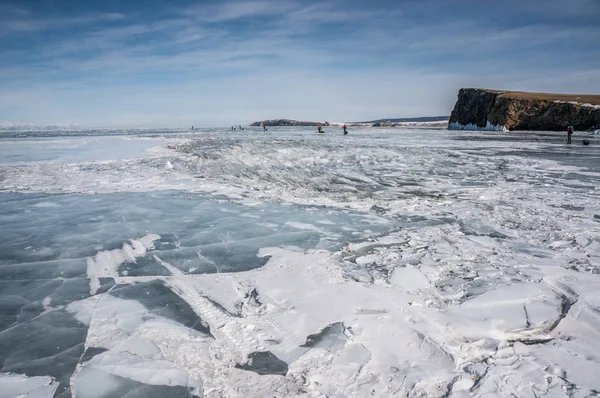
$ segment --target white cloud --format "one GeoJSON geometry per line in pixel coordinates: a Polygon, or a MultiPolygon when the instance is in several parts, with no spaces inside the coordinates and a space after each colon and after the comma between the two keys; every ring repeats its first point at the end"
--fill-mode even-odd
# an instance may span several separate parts
{"type": "MultiPolygon", "coordinates": [[[[68,38],[58,43],[54,42],[46,46],[42,51],[42,55],[53,58],[83,51],[98,50],[108,51],[128,47],[133,50],[134,45],[126,44],[127,41],[138,36],[160,33],[164,34],[164,41],[170,45],[174,44],[170,37],[178,36],[187,30],[191,29],[199,36],[200,29],[193,26],[190,20],[184,19],[166,19],[146,24],[137,24],[115,27],[102,27],[93,29],[74,38],[68,38]]],[[[101,52],[97,54],[100,59],[105,54],[101,52]]]]}
{"type": "Polygon", "coordinates": [[[600,29],[583,26],[568,26],[558,27],[550,25],[537,25],[508,28],[500,26],[481,26],[472,21],[456,21],[438,25],[434,30],[430,26],[414,27],[403,32],[410,41],[409,48],[420,50],[444,50],[448,51],[460,49],[471,49],[475,50],[478,46],[484,48],[495,51],[500,51],[500,46],[510,46],[514,48],[519,48],[544,45],[550,44],[559,40],[591,40],[600,39],[600,29]]]}
{"type": "Polygon", "coordinates": [[[523,12],[528,12],[532,14],[541,16],[578,18],[585,17],[597,17],[600,13],[600,3],[596,0],[546,0],[541,4],[537,2],[532,2],[515,0],[510,6],[514,6],[516,10],[523,12]]]}
{"type": "Polygon", "coordinates": [[[19,17],[26,17],[32,14],[29,10],[16,6],[8,4],[0,4],[0,15],[4,15],[12,17],[16,16],[19,17]]]}

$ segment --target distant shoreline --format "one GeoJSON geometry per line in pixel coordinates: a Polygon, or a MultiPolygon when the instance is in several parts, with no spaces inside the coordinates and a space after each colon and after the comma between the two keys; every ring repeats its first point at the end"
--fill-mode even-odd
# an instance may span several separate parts
{"type": "Polygon", "coordinates": [[[381,119],[361,122],[332,122],[326,121],[322,122],[316,121],[300,121],[289,119],[273,119],[254,122],[249,125],[252,127],[275,127],[330,126],[340,126],[345,124],[354,127],[410,127],[421,126],[438,127],[447,126],[450,116],[434,116],[430,117],[400,118],[381,119]]]}

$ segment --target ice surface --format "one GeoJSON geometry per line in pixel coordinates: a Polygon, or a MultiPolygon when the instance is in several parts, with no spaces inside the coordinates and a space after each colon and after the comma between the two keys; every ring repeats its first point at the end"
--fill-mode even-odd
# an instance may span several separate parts
{"type": "Polygon", "coordinates": [[[248,362],[243,364],[236,365],[236,368],[254,372],[260,375],[272,374],[273,375],[286,375],[288,368],[287,364],[279,359],[271,353],[267,351],[268,352],[256,352],[251,354],[248,358],[248,362]]]}
{"type": "Polygon", "coordinates": [[[328,350],[338,350],[344,347],[348,337],[345,334],[346,329],[342,322],[336,322],[324,328],[318,333],[307,336],[307,341],[301,346],[306,347],[315,348],[313,347],[325,348],[328,350]]]}
{"type": "Polygon", "coordinates": [[[59,309],[41,315],[30,320],[23,322],[3,331],[0,335],[0,361],[3,373],[10,373],[23,374],[29,376],[50,376],[60,383],[55,393],[60,394],[69,388],[69,380],[83,352],[86,339],[87,327],[64,310],[59,309]]]}
{"type": "Polygon", "coordinates": [[[163,144],[175,142],[174,140],[157,137],[137,137],[133,140],[129,137],[102,137],[83,136],[71,138],[46,138],[42,140],[33,139],[19,140],[13,140],[3,139],[3,144],[0,148],[0,164],[7,164],[12,165],[51,161],[55,162],[70,163],[97,161],[107,161],[143,158],[149,156],[145,151],[163,144]],[[36,151],[31,151],[31,147],[36,147],[36,151]]]}
{"type": "Polygon", "coordinates": [[[106,397],[416,396],[586,397],[598,395],[600,367],[600,203],[598,196],[600,158],[593,147],[568,147],[553,133],[452,132],[437,130],[354,129],[348,137],[312,134],[307,128],[234,131],[206,130],[197,133],[138,131],[51,133],[13,133],[0,137],[0,381],[0,396],[106,397]]]}

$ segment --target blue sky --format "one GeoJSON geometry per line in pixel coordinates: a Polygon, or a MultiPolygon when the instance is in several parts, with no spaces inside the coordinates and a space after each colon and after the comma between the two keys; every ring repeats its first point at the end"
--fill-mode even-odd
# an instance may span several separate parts
{"type": "Polygon", "coordinates": [[[553,92],[600,94],[600,0],[380,0],[278,0],[234,1],[169,0],[1,0],[0,5],[0,122],[73,123],[92,127],[195,126],[224,126],[280,117],[307,120],[353,121],[392,117],[449,115],[460,86],[553,92]]]}

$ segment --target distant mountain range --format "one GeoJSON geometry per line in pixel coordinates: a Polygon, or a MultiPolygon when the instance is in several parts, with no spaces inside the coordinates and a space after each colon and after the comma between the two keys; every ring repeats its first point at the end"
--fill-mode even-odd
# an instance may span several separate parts
{"type": "MultiPolygon", "coordinates": [[[[450,117],[448,116],[432,116],[428,117],[402,118],[381,119],[371,121],[355,122],[345,122],[349,125],[355,126],[366,125],[373,125],[374,127],[393,126],[391,127],[400,126],[400,123],[414,124],[419,123],[447,123],[450,117]]],[[[335,122],[301,121],[286,119],[274,119],[272,120],[265,120],[252,123],[250,126],[316,126],[320,125],[324,126],[335,125],[342,125],[342,122],[335,122]]]]}
{"type": "Polygon", "coordinates": [[[449,120],[450,116],[433,116],[429,117],[425,117],[403,118],[399,118],[381,119],[369,121],[359,122],[354,122],[357,123],[371,124],[378,123],[390,123],[423,122],[441,122],[449,120]]]}
{"type": "Polygon", "coordinates": [[[81,126],[74,124],[58,124],[42,125],[31,123],[22,123],[8,122],[0,123],[0,131],[30,130],[71,130],[80,129],[81,126]]]}
{"type": "Polygon", "coordinates": [[[274,119],[272,120],[266,120],[255,122],[249,125],[254,127],[259,126],[273,127],[276,126],[312,126],[325,125],[329,125],[328,121],[323,123],[321,122],[305,121],[301,121],[286,119],[274,119]]]}

